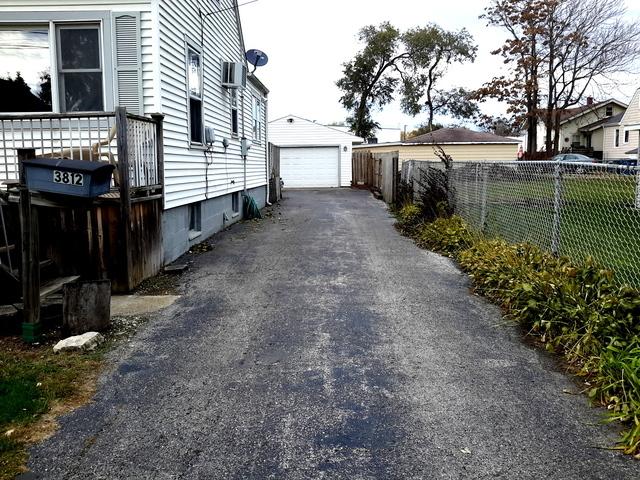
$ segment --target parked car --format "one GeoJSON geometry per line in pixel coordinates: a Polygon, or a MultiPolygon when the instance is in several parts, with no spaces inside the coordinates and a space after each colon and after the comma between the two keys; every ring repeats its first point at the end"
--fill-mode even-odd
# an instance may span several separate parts
{"type": "Polygon", "coordinates": [[[606,163],[609,165],[613,165],[617,166],[616,173],[627,175],[634,175],[637,171],[636,167],[638,163],[636,159],[616,159],[614,160],[608,160],[606,163]]]}
{"type": "MultiPolygon", "coordinates": [[[[589,157],[585,155],[573,153],[568,153],[566,154],[560,154],[553,157],[552,161],[556,162],[571,163],[583,164],[590,163],[596,163],[596,159],[589,157]]],[[[586,172],[586,166],[575,165],[577,166],[569,166],[566,171],[581,174],[586,172]]]]}

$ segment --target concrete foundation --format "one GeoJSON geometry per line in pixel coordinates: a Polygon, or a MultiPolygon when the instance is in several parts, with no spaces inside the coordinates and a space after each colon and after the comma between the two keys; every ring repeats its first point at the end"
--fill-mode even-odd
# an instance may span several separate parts
{"type": "MultiPolygon", "coordinates": [[[[235,213],[233,209],[233,193],[195,203],[170,209],[163,212],[162,226],[163,232],[164,264],[170,263],[187,251],[190,247],[203,241],[215,233],[242,219],[242,192],[239,192],[239,212],[235,213]],[[195,212],[195,222],[192,216],[195,212]]],[[[260,210],[265,206],[266,186],[247,190],[248,194],[254,198],[260,210]]]]}

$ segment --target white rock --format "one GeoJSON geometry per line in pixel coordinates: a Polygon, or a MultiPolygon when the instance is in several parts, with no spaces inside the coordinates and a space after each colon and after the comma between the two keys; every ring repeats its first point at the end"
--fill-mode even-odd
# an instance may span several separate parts
{"type": "Polygon", "coordinates": [[[70,337],[60,341],[53,347],[53,351],[57,353],[58,352],[68,350],[94,350],[104,339],[100,333],[94,332],[88,332],[81,335],[70,337]]]}

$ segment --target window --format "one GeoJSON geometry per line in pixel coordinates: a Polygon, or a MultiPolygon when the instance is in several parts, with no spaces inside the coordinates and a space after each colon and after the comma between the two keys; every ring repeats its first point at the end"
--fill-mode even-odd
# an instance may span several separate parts
{"type": "Polygon", "coordinates": [[[58,26],[57,31],[57,47],[58,79],[60,94],[60,107],[62,112],[85,111],[103,111],[103,85],[102,66],[100,48],[100,29],[98,25],[75,26],[58,26]]]}
{"type": "Polygon", "coordinates": [[[606,113],[604,114],[608,117],[613,116],[613,107],[612,105],[608,105],[606,108],[606,113]]]}
{"type": "Polygon", "coordinates": [[[579,147],[581,144],[581,135],[579,134],[573,134],[572,137],[572,146],[575,147],[579,147]]]}
{"type": "Polygon", "coordinates": [[[48,25],[16,26],[0,27],[0,112],[52,112],[51,82],[51,64],[49,34],[48,25]]]}
{"type": "Polygon", "coordinates": [[[252,101],[253,137],[253,141],[260,143],[262,139],[263,122],[262,118],[263,112],[262,103],[260,99],[256,97],[252,97],[252,101]]]}
{"type": "Polygon", "coordinates": [[[189,240],[196,238],[201,235],[201,203],[197,202],[189,205],[189,240]]]}
{"type": "Polygon", "coordinates": [[[203,123],[202,78],[202,69],[201,54],[189,46],[187,56],[187,74],[188,78],[189,112],[190,138],[192,143],[203,144],[203,123]]]}
{"type": "Polygon", "coordinates": [[[615,131],[615,147],[619,147],[620,145],[620,131],[621,130],[617,129],[615,131]]]}
{"type": "Polygon", "coordinates": [[[627,129],[624,133],[624,143],[627,144],[629,143],[630,137],[630,133],[627,129]]]}
{"type": "Polygon", "coordinates": [[[232,194],[232,210],[233,214],[239,214],[240,210],[240,192],[235,192],[233,193],[232,194]]]}
{"type": "Polygon", "coordinates": [[[231,120],[231,131],[233,136],[238,136],[239,132],[238,104],[237,90],[234,89],[230,91],[231,120]]]}
{"type": "Polygon", "coordinates": [[[48,25],[25,25],[0,27],[0,64],[7,72],[5,77],[0,77],[0,111],[11,112],[55,111],[65,112],[88,111],[104,111],[105,97],[103,79],[104,70],[102,59],[101,30],[99,23],[93,24],[72,24],[56,25],[52,36],[48,25]]]}

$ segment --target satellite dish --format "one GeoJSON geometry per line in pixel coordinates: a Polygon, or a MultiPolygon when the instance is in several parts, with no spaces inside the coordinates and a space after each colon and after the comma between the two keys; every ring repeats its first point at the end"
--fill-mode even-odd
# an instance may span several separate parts
{"type": "Polygon", "coordinates": [[[256,49],[251,49],[246,52],[245,56],[249,64],[253,65],[254,69],[253,69],[252,73],[259,67],[266,65],[268,62],[268,57],[265,53],[260,50],[256,49]]]}

